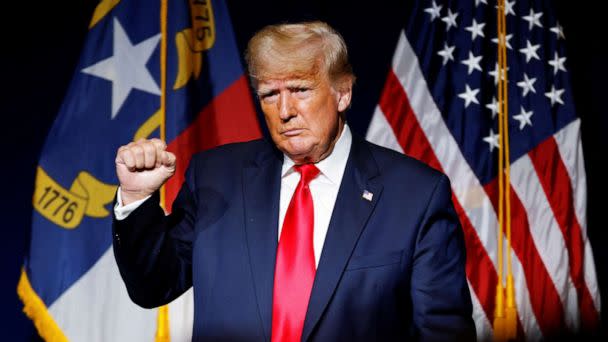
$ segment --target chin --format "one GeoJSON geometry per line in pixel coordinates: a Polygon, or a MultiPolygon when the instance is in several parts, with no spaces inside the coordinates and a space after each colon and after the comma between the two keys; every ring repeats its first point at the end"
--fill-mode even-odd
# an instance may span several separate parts
{"type": "Polygon", "coordinates": [[[295,137],[289,139],[279,146],[279,149],[289,156],[293,159],[304,159],[311,156],[314,151],[314,147],[315,145],[306,139],[295,137]]]}

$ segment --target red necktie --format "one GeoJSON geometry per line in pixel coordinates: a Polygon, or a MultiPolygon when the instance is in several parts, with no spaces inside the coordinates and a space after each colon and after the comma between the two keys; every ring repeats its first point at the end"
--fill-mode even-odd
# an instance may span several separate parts
{"type": "Polygon", "coordinates": [[[300,341],[305,317],[316,270],[313,242],[314,211],[312,198],[308,183],[318,175],[319,171],[314,164],[306,164],[293,167],[302,175],[288,207],[284,220],[278,247],[275,269],[273,300],[272,331],[272,342],[293,342],[300,341]]]}

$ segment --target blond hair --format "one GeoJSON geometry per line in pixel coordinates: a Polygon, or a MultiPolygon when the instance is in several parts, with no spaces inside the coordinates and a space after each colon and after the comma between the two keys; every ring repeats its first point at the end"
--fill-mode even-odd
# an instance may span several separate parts
{"type": "Polygon", "coordinates": [[[269,77],[296,76],[302,76],[314,73],[325,72],[329,79],[334,85],[347,81],[351,86],[355,79],[348,57],[347,47],[341,35],[326,23],[319,21],[272,25],[265,27],[256,33],[249,41],[245,56],[251,82],[255,88],[259,80],[269,77]]]}

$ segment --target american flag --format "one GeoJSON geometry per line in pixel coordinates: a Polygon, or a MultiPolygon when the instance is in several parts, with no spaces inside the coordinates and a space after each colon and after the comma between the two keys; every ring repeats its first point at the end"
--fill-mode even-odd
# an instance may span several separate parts
{"type": "MultiPolygon", "coordinates": [[[[576,115],[570,85],[564,33],[552,10],[550,1],[511,0],[505,2],[506,24],[507,65],[511,180],[510,185],[512,262],[520,338],[539,340],[565,331],[574,332],[593,328],[599,321],[600,299],[592,253],[586,232],[586,185],[580,134],[580,120],[576,115]]],[[[497,85],[500,77],[497,60],[497,3],[486,0],[464,1],[410,1],[385,87],[367,132],[368,140],[415,157],[446,173],[452,181],[453,201],[461,219],[467,245],[467,273],[474,309],[474,318],[480,340],[491,339],[498,274],[498,185],[497,180],[499,143],[497,85]]]]}

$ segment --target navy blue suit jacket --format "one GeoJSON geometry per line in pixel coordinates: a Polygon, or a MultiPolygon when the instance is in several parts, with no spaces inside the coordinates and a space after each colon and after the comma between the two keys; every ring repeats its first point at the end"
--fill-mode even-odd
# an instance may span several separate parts
{"type": "MultiPolygon", "coordinates": [[[[426,340],[469,340],[475,337],[470,296],[465,276],[465,249],[461,228],[451,202],[451,190],[447,177],[417,161],[354,136],[352,146],[319,263],[302,333],[302,341],[382,341],[415,339],[426,340]],[[361,196],[366,190],[374,195],[370,200],[361,196]]],[[[278,218],[282,155],[269,141],[258,141],[227,145],[196,155],[191,161],[184,184],[173,206],[173,213],[166,217],[158,205],[158,193],[122,221],[114,220],[114,253],[130,296],[134,302],[144,307],[155,307],[169,302],[194,285],[194,317],[193,340],[234,341],[269,341],[271,332],[273,278],[278,238],[278,218]]]]}

